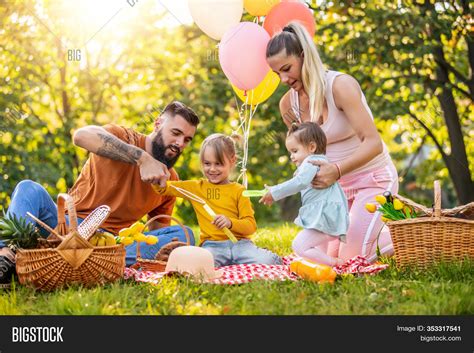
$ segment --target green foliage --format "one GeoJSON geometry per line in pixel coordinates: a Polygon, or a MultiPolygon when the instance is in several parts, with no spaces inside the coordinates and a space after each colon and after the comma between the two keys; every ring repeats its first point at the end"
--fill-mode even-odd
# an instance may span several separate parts
{"type": "Polygon", "coordinates": [[[427,1],[359,1],[337,2],[323,1],[315,13],[316,23],[320,25],[315,38],[324,61],[332,69],[351,74],[358,80],[376,119],[376,124],[394,160],[401,177],[401,188],[400,192],[428,205],[432,202],[432,186],[435,179],[442,180],[447,208],[457,203],[472,201],[474,168],[474,122],[472,74],[474,68],[469,66],[468,47],[474,48],[474,40],[471,23],[473,7],[472,2],[456,1],[449,2],[427,1]],[[408,163],[412,156],[419,153],[422,146],[429,150],[429,154],[416,163],[408,163]],[[462,172],[466,172],[469,180],[452,182],[462,172]],[[443,107],[444,94],[453,95],[453,101],[443,107]],[[450,112],[453,105],[457,112],[450,112]],[[447,71],[447,78],[442,76],[447,71]]]}

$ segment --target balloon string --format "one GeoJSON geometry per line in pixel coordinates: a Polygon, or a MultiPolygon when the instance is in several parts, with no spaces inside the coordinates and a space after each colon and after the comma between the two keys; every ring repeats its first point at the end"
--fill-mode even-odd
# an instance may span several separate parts
{"type": "Polygon", "coordinates": [[[240,124],[239,129],[242,129],[243,139],[243,157],[241,162],[241,166],[240,173],[237,180],[239,182],[242,178],[242,184],[246,189],[248,184],[247,173],[247,169],[246,169],[248,158],[248,125],[247,127],[248,119],[248,103],[249,97],[247,96],[245,101],[242,105],[239,111],[240,124]]]}
{"type": "MultiPolygon", "coordinates": [[[[243,135],[243,157],[240,163],[240,173],[237,179],[238,183],[242,178],[242,185],[246,188],[248,188],[248,177],[247,173],[248,153],[249,141],[251,124],[253,117],[260,103],[259,101],[254,107],[249,102],[253,102],[255,93],[253,88],[250,93],[251,94],[247,94],[247,90],[244,91],[245,100],[238,110],[240,123],[237,130],[242,129],[243,135]]],[[[239,104],[235,92],[234,93],[234,98],[236,102],[236,106],[239,107],[239,104]]],[[[268,88],[268,82],[262,91],[262,96],[268,88]]]]}

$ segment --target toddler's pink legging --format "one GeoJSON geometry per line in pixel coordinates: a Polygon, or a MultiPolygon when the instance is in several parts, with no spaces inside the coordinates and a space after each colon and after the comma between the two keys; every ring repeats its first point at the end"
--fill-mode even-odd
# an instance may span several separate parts
{"type": "Polygon", "coordinates": [[[332,266],[337,265],[337,259],[327,254],[328,243],[335,238],[334,237],[318,231],[314,229],[305,229],[300,231],[293,241],[292,246],[294,252],[299,256],[316,263],[332,266]]]}
{"type": "Polygon", "coordinates": [[[398,173],[392,162],[385,167],[372,172],[367,172],[356,175],[341,178],[339,182],[347,197],[350,211],[350,223],[346,239],[346,243],[340,243],[338,239],[331,241],[328,246],[328,255],[339,258],[345,261],[357,255],[365,256],[368,260],[372,262],[376,260],[377,237],[380,233],[378,243],[381,253],[388,256],[393,255],[393,246],[389,231],[381,220],[380,212],[370,213],[364,208],[366,203],[376,203],[375,196],[383,193],[388,190],[393,194],[398,192],[398,173]]]}

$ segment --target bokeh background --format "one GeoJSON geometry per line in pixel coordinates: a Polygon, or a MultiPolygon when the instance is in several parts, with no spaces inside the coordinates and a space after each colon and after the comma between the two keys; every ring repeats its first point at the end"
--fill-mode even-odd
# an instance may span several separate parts
{"type": "MultiPolygon", "coordinates": [[[[201,142],[209,133],[220,132],[230,134],[238,128],[240,103],[220,67],[217,42],[206,35],[194,24],[187,8],[186,0],[163,1],[141,0],[51,0],[2,0],[0,6],[0,209],[7,209],[14,186],[23,179],[31,179],[44,185],[53,197],[71,187],[87,157],[86,152],[72,145],[72,135],[77,128],[90,124],[100,125],[114,123],[134,128],[146,134],[152,131],[154,120],[167,103],[177,99],[191,106],[201,118],[202,123],[191,147],[186,150],[176,167],[182,179],[200,177],[198,150],[201,142]]],[[[443,207],[449,207],[474,201],[473,163],[474,159],[474,37],[473,4],[469,1],[305,1],[313,9],[316,26],[315,40],[326,67],[353,75],[359,82],[374,114],[377,127],[389,148],[400,176],[400,193],[428,206],[433,202],[433,180],[442,179],[443,207]]],[[[278,101],[288,88],[281,85],[270,99],[258,107],[253,120],[249,143],[249,189],[260,189],[265,184],[274,184],[290,177],[294,171],[284,146],[285,130],[278,108],[278,101]]],[[[298,208],[298,197],[292,197],[266,209],[254,202],[258,223],[292,220],[298,208]]],[[[179,201],[175,214],[189,223],[195,215],[187,202],[179,201]]],[[[241,20],[255,20],[248,13],[241,20]]]]}

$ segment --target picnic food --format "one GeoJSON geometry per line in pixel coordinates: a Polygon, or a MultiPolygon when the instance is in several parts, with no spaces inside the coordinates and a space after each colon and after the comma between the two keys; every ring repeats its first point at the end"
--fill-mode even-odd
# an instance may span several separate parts
{"type": "Polygon", "coordinates": [[[97,232],[89,239],[89,243],[93,245],[94,246],[109,246],[116,245],[116,241],[114,235],[110,233],[106,232],[97,232]]]}
{"type": "Polygon", "coordinates": [[[315,263],[302,259],[298,259],[290,264],[290,271],[307,280],[312,281],[319,283],[333,283],[337,275],[333,268],[329,266],[315,263]]]}
{"type": "Polygon", "coordinates": [[[15,249],[21,248],[26,249],[32,249],[37,247],[40,233],[33,223],[27,223],[25,219],[14,215],[11,215],[0,218],[0,237],[10,248],[15,249]]]}

